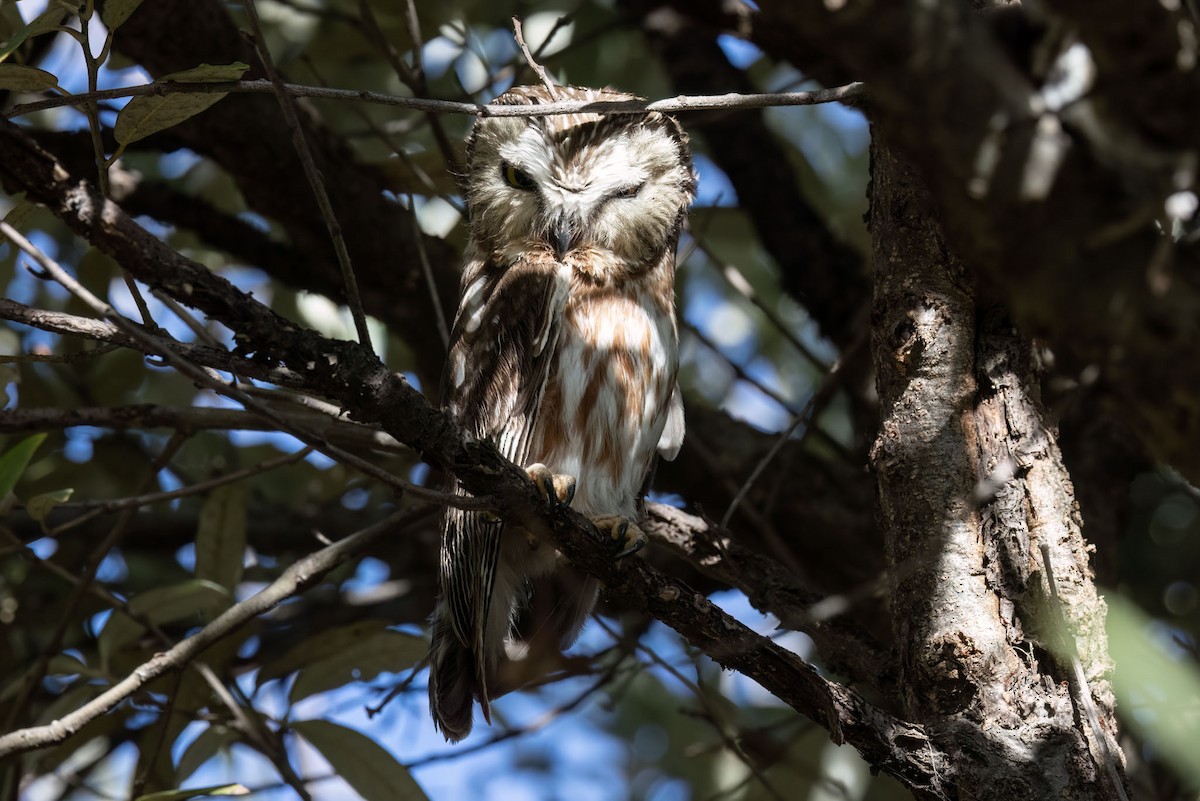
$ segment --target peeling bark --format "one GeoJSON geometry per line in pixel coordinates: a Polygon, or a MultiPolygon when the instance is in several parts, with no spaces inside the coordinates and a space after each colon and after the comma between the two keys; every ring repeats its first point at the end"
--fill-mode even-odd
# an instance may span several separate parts
{"type": "Polygon", "coordinates": [[[1055,440],[1038,402],[1028,345],[1000,312],[977,313],[972,277],[945,245],[931,198],[914,171],[878,143],[873,148],[871,227],[875,243],[874,351],[883,420],[872,454],[893,587],[892,603],[905,711],[926,728],[957,764],[958,797],[966,799],[1061,798],[1120,799],[1108,765],[1121,754],[1114,740],[1097,744],[1079,704],[1089,691],[1107,732],[1115,732],[1112,695],[1104,676],[1109,667],[1103,629],[1104,606],[1096,593],[1073,491],[1055,440]],[[1076,686],[1062,632],[1053,628],[1050,587],[1038,548],[1048,546],[1064,616],[1091,689],[1076,686]]]}

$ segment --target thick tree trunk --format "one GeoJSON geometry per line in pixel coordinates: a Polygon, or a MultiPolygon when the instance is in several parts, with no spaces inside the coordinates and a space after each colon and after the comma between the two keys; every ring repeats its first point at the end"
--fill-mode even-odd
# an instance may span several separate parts
{"type": "Polygon", "coordinates": [[[903,706],[953,758],[948,770],[962,799],[1120,799],[1124,765],[1116,741],[1103,623],[1105,607],[1095,590],[1072,488],[1055,437],[1039,404],[1030,348],[1000,311],[977,309],[972,274],[950,253],[938,225],[938,214],[915,172],[877,142],[872,151],[871,228],[875,244],[874,355],[883,420],[872,454],[892,584],[893,628],[900,653],[903,706]],[[1098,743],[1089,722],[1089,705],[1095,708],[1105,742],[1098,743]],[[1084,680],[1073,671],[1072,654],[1077,654],[1084,680]]]}

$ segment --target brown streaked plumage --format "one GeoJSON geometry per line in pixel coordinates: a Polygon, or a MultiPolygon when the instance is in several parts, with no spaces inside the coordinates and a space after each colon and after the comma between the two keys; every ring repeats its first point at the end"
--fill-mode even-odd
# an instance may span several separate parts
{"type": "MultiPolygon", "coordinates": [[[[659,113],[605,117],[587,113],[536,118],[480,118],[468,141],[465,187],[470,233],[443,394],[450,410],[472,436],[493,440],[507,458],[527,468],[546,491],[591,517],[631,551],[644,536],[635,526],[639,493],[656,451],[673,459],[684,434],[677,386],[678,342],[674,312],[675,249],[695,185],[687,139],[676,120],[659,113]]],[[[568,646],[578,634],[595,601],[596,583],[563,565],[553,548],[480,513],[448,508],[443,523],[439,604],[433,621],[429,702],[436,725],[450,741],[469,734],[476,700],[488,721],[491,699],[533,678],[506,649],[515,616],[529,602],[541,624],[524,658],[568,646]],[[552,597],[546,605],[539,600],[548,586],[552,597]]],[[[542,87],[517,87],[493,102],[500,104],[532,104],[552,101],[542,87]]],[[[560,99],[621,100],[633,97],[613,91],[561,87],[560,99]]]]}

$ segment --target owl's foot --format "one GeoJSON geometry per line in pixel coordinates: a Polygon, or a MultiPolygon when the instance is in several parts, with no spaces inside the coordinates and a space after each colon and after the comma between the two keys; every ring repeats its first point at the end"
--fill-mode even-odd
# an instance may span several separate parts
{"type": "Polygon", "coordinates": [[[645,546],[648,540],[647,536],[638,525],[627,518],[620,516],[599,516],[592,518],[592,522],[611,543],[616,550],[615,558],[621,558],[635,553],[645,546]]]}
{"type": "Polygon", "coordinates": [[[536,463],[526,468],[528,476],[551,503],[557,502],[560,506],[569,506],[574,496],[576,488],[576,478],[567,474],[553,474],[543,463],[536,463]]]}

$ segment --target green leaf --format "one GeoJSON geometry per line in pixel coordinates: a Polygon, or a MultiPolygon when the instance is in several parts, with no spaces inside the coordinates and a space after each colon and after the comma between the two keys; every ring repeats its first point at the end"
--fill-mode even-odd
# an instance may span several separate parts
{"type": "Polygon", "coordinates": [[[176,774],[178,781],[183,782],[214,756],[240,739],[236,731],[223,725],[213,724],[200,733],[185,750],[176,767],[176,774]]]}
{"type": "MultiPolygon", "coordinates": [[[[70,676],[77,675],[104,678],[103,674],[72,657],[64,654],[52,656],[46,666],[45,675],[56,676],[70,676]]],[[[23,690],[27,682],[34,673],[42,674],[36,662],[31,662],[26,670],[10,679],[6,679],[7,683],[0,691],[0,703],[6,702],[17,696],[19,692],[23,690]]]]}
{"type": "Polygon", "coordinates": [[[46,725],[63,717],[89,702],[104,691],[104,687],[84,679],[76,681],[53,698],[48,705],[41,709],[35,719],[36,725],[46,725]]]}
{"type": "Polygon", "coordinates": [[[56,76],[43,70],[25,65],[0,63],[0,90],[23,92],[37,92],[56,87],[58,83],[56,76]]]}
{"type": "Polygon", "coordinates": [[[52,3],[44,12],[10,37],[0,49],[0,63],[4,60],[27,40],[55,30],[63,23],[68,12],[52,3]]]}
{"type": "Polygon", "coordinates": [[[134,801],[185,801],[190,798],[206,796],[239,796],[249,794],[251,791],[243,785],[236,783],[199,788],[181,789],[161,791],[140,796],[134,801]]]}
{"type": "Polygon", "coordinates": [[[196,542],[196,566],[195,571],[197,578],[209,580],[233,591],[242,577],[246,544],[246,484],[240,483],[218,487],[208,496],[200,513],[196,542]]]}
{"type": "Polygon", "coordinates": [[[45,518],[54,507],[70,499],[73,493],[73,488],[65,488],[59,490],[43,493],[28,500],[26,504],[26,510],[32,518],[39,522],[45,531],[45,518]]]}
{"type": "Polygon", "coordinates": [[[10,39],[16,34],[24,31],[26,25],[15,3],[0,3],[0,48],[6,48],[10,43],[10,39]]]}
{"type": "Polygon", "coordinates": [[[101,14],[101,19],[111,32],[125,22],[128,18],[140,5],[143,0],[105,0],[101,14]]]}
{"type": "Polygon", "coordinates": [[[59,654],[54,656],[48,661],[45,673],[49,675],[95,675],[95,671],[90,670],[85,663],[73,656],[65,654],[59,654]]]}
{"type": "MultiPolygon", "coordinates": [[[[24,199],[12,207],[4,217],[4,221],[15,228],[20,229],[25,223],[37,210],[36,204],[24,199]]],[[[7,241],[7,237],[0,233],[0,245],[7,241]]]]}
{"type": "Polygon", "coordinates": [[[370,681],[383,672],[398,672],[414,665],[423,658],[428,648],[428,643],[421,637],[385,629],[365,637],[336,653],[300,670],[288,696],[293,703],[312,695],[356,681],[370,681]]]}
{"type": "Polygon", "coordinates": [[[29,23],[27,27],[27,38],[32,38],[40,35],[58,30],[70,16],[76,14],[77,8],[65,3],[55,3],[51,2],[43,13],[29,23]]]}
{"type": "MultiPolygon", "coordinates": [[[[419,647],[418,660],[428,645],[423,639],[388,631],[386,620],[364,620],[352,624],[315,633],[291,648],[280,657],[265,664],[259,673],[258,682],[260,686],[270,680],[279,678],[299,669],[333,659],[346,652],[361,652],[372,647],[379,647],[385,638],[393,635],[415,641],[419,647]]],[[[401,670],[411,665],[415,660],[407,661],[403,655],[399,655],[391,667],[385,669],[395,671],[401,670]]],[[[389,650],[400,645],[398,640],[396,646],[386,646],[389,650]]]]}
{"type": "Polygon", "coordinates": [[[249,65],[243,62],[233,62],[225,65],[214,65],[205,63],[193,68],[163,75],[155,83],[174,82],[208,82],[237,81],[249,69],[249,65]]]}
{"type": "Polygon", "coordinates": [[[309,720],[294,722],[291,727],[320,752],[339,776],[367,801],[423,801],[427,797],[405,767],[398,763],[390,753],[361,732],[323,720],[309,720]]]}
{"type": "Polygon", "coordinates": [[[44,432],[29,437],[23,440],[8,450],[0,459],[0,501],[7,497],[23,474],[37,449],[47,436],[44,432]]]}
{"type": "MultiPolygon", "coordinates": [[[[226,95],[222,93],[180,93],[155,96],[134,97],[118,114],[113,134],[120,145],[114,159],[130,144],[152,134],[172,127],[206,110],[226,95]]],[[[161,84],[168,82],[206,82],[238,80],[249,67],[240,61],[227,65],[215,65],[203,64],[198,67],[164,76],[154,83],[161,84]]]]}
{"type": "MultiPolygon", "coordinates": [[[[202,626],[230,606],[231,596],[227,589],[210,581],[195,579],[173,585],[152,589],[135,596],[127,605],[130,612],[156,625],[179,622],[186,622],[202,626]]],[[[99,637],[99,649],[102,665],[110,670],[115,654],[139,640],[145,630],[142,625],[126,615],[114,611],[99,637]]]]}
{"type": "Polygon", "coordinates": [[[1196,758],[1196,745],[1200,740],[1200,670],[1181,656],[1172,656],[1164,649],[1161,639],[1151,635],[1158,624],[1122,596],[1111,595],[1105,598],[1109,608],[1107,624],[1110,652],[1116,665],[1112,675],[1113,686],[1124,721],[1173,767],[1177,775],[1194,787],[1200,787],[1200,762],[1196,758]]]}
{"type": "MultiPolygon", "coordinates": [[[[423,152],[408,154],[402,157],[394,157],[380,163],[376,163],[371,166],[383,176],[390,189],[399,194],[410,193],[420,195],[428,195],[435,191],[452,196],[460,191],[457,178],[447,170],[445,158],[440,151],[431,150],[423,152]]],[[[464,159],[465,153],[456,153],[460,159],[464,159]]]]}

